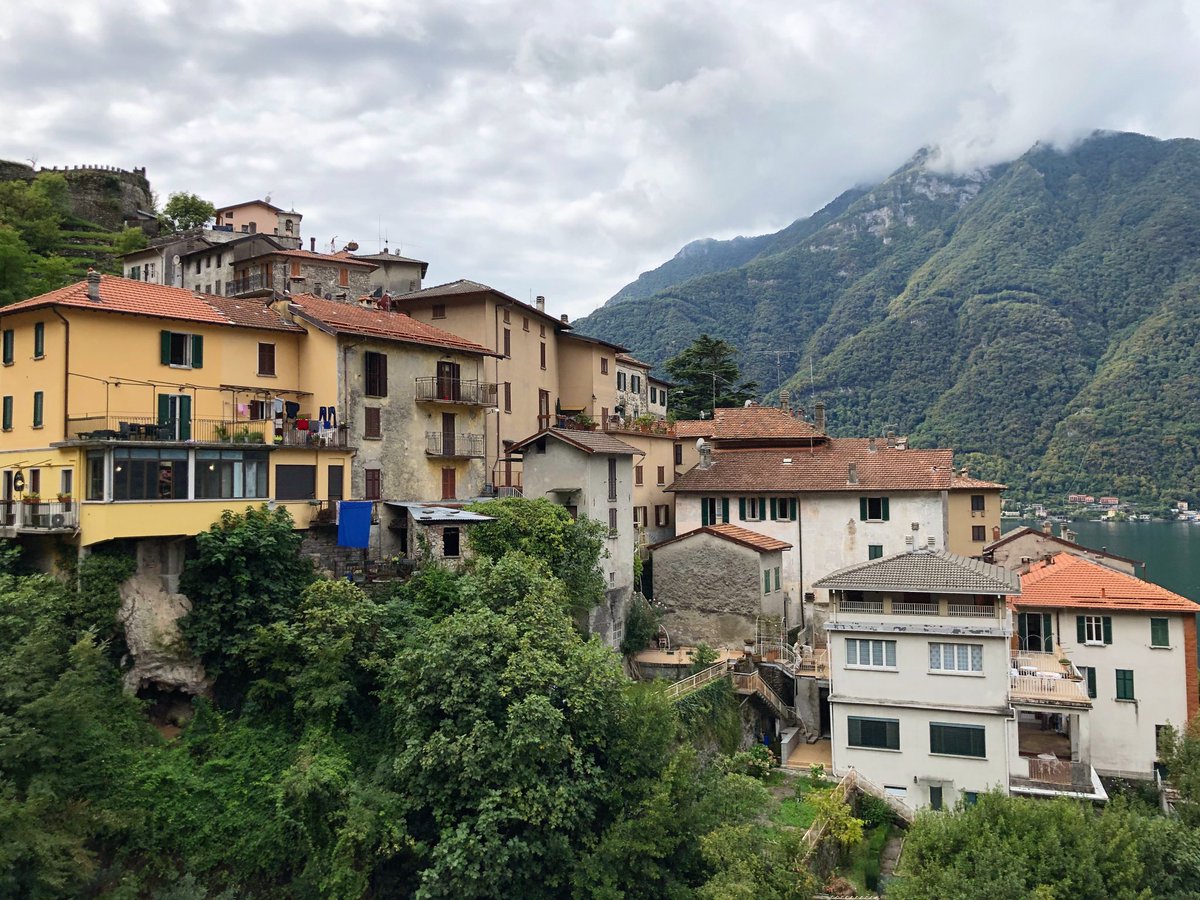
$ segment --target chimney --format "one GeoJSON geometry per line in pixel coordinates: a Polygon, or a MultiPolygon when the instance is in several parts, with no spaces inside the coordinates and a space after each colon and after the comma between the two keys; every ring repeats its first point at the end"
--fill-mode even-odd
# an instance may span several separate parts
{"type": "Polygon", "coordinates": [[[961,471],[961,477],[965,479],[969,477],[969,471],[967,467],[963,467],[961,471]]]}
{"type": "Polygon", "coordinates": [[[569,324],[568,315],[564,313],[560,315],[560,320],[562,324],[569,324]]]}
{"type": "Polygon", "coordinates": [[[87,273],[87,296],[90,301],[95,302],[101,302],[100,291],[101,274],[97,272],[89,266],[87,273]]]}
{"type": "Polygon", "coordinates": [[[712,447],[711,443],[707,442],[701,437],[697,442],[697,449],[700,457],[698,465],[698,469],[709,469],[712,464],[711,453],[712,447]]]}
{"type": "Polygon", "coordinates": [[[316,253],[316,240],[315,236],[310,238],[310,252],[316,253]]]}
{"type": "Polygon", "coordinates": [[[781,409],[786,412],[790,412],[790,393],[785,389],[780,391],[779,397],[781,409]]]}
{"type": "Polygon", "coordinates": [[[886,433],[887,449],[895,449],[897,444],[896,439],[896,435],[894,430],[888,430],[886,433]]]}
{"type": "Polygon", "coordinates": [[[877,449],[875,437],[868,437],[868,452],[875,453],[877,449]]]}
{"type": "Polygon", "coordinates": [[[535,302],[537,310],[541,312],[545,312],[545,297],[541,295],[538,295],[535,302]]]}
{"type": "Polygon", "coordinates": [[[851,461],[848,465],[847,484],[858,484],[858,477],[857,464],[851,461]]]}
{"type": "Polygon", "coordinates": [[[1048,520],[1042,522],[1042,530],[1043,534],[1048,535],[1052,535],[1052,523],[1048,520]]]}
{"type": "Polygon", "coordinates": [[[826,428],[825,415],[825,406],[823,402],[819,401],[815,404],[814,415],[814,426],[817,431],[824,433],[826,428]]]}

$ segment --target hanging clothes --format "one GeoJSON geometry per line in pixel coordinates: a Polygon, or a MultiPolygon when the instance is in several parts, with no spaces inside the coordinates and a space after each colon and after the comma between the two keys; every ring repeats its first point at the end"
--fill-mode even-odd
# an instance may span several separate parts
{"type": "Polygon", "coordinates": [[[337,414],[336,409],[333,405],[328,408],[329,422],[327,427],[337,429],[337,414]]]}
{"type": "Polygon", "coordinates": [[[328,427],[327,423],[328,415],[328,408],[324,406],[321,406],[316,419],[321,423],[322,427],[328,427]]]}
{"type": "Polygon", "coordinates": [[[284,402],[282,399],[275,399],[273,402],[274,417],[278,418],[283,416],[284,402]]]}
{"type": "Polygon", "coordinates": [[[353,548],[368,548],[369,542],[373,505],[372,501],[338,501],[338,546],[353,548]]]}
{"type": "Polygon", "coordinates": [[[297,418],[300,410],[300,403],[288,401],[284,403],[285,418],[291,420],[297,418]]]}

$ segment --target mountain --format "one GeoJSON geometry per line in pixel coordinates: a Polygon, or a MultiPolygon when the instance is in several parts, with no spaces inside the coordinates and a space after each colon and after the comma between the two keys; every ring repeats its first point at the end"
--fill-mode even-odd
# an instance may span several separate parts
{"type": "Polygon", "coordinates": [[[773,235],[704,244],[703,262],[677,257],[621,291],[600,309],[574,324],[581,332],[625,344],[639,357],[659,364],[703,333],[726,338],[742,350],[743,373],[772,391],[787,387],[806,402],[825,400],[834,433],[880,433],[888,426],[910,434],[915,445],[951,445],[976,474],[1002,479],[1020,493],[1051,497],[1074,490],[1148,499],[1200,499],[1200,157],[1200,142],[1186,139],[1163,141],[1136,134],[1098,133],[1065,152],[1038,144],[1016,160],[966,174],[939,173],[923,151],[877,186],[847,192],[821,211],[773,235]],[[711,260],[734,259],[722,270],[705,271],[711,260]]]}

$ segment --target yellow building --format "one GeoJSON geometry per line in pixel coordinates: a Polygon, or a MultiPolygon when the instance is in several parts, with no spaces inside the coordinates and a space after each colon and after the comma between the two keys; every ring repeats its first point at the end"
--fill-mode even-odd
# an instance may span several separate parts
{"type": "Polygon", "coordinates": [[[982,555],[986,546],[1000,537],[1001,493],[1007,486],[970,477],[967,470],[953,476],[948,494],[947,521],[947,548],[949,552],[971,557],[978,557],[982,555]]]}
{"type": "Polygon", "coordinates": [[[326,512],[329,501],[343,498],[352,455],[345,428],[303,429],[283,411],[318,414],[317,404],[337,396],[332,352],[269,307],[91,273],[86,281],[0,309],[4,353],[0,381],[4,421],[0,437],[0,535],[87,547],[115,539],[190,536],[206,529],[226,510],[269,501],[286,506],[300,528],[326,512]]]}

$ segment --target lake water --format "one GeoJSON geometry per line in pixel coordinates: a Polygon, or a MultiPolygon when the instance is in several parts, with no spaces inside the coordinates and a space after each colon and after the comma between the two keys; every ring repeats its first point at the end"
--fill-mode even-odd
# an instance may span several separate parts
{"type": "MultiPolygon", "coordinates": [[[[1200,603],[1200,525],[1171,522],[1107,523],[1103,522],[1073,521],[1067,526],[1078,535],[1076,542],[1093,549],[1104,549],[1114,554],[1145,562],[1147,579],[1200,603]]],[[[1039,529],[1040,522],[1004,520],[1005,532],[1025,524],[1039,529]]],[[[1054,534],[1059,534],[1059,524],[1054,525],[1054,534]]]]}

